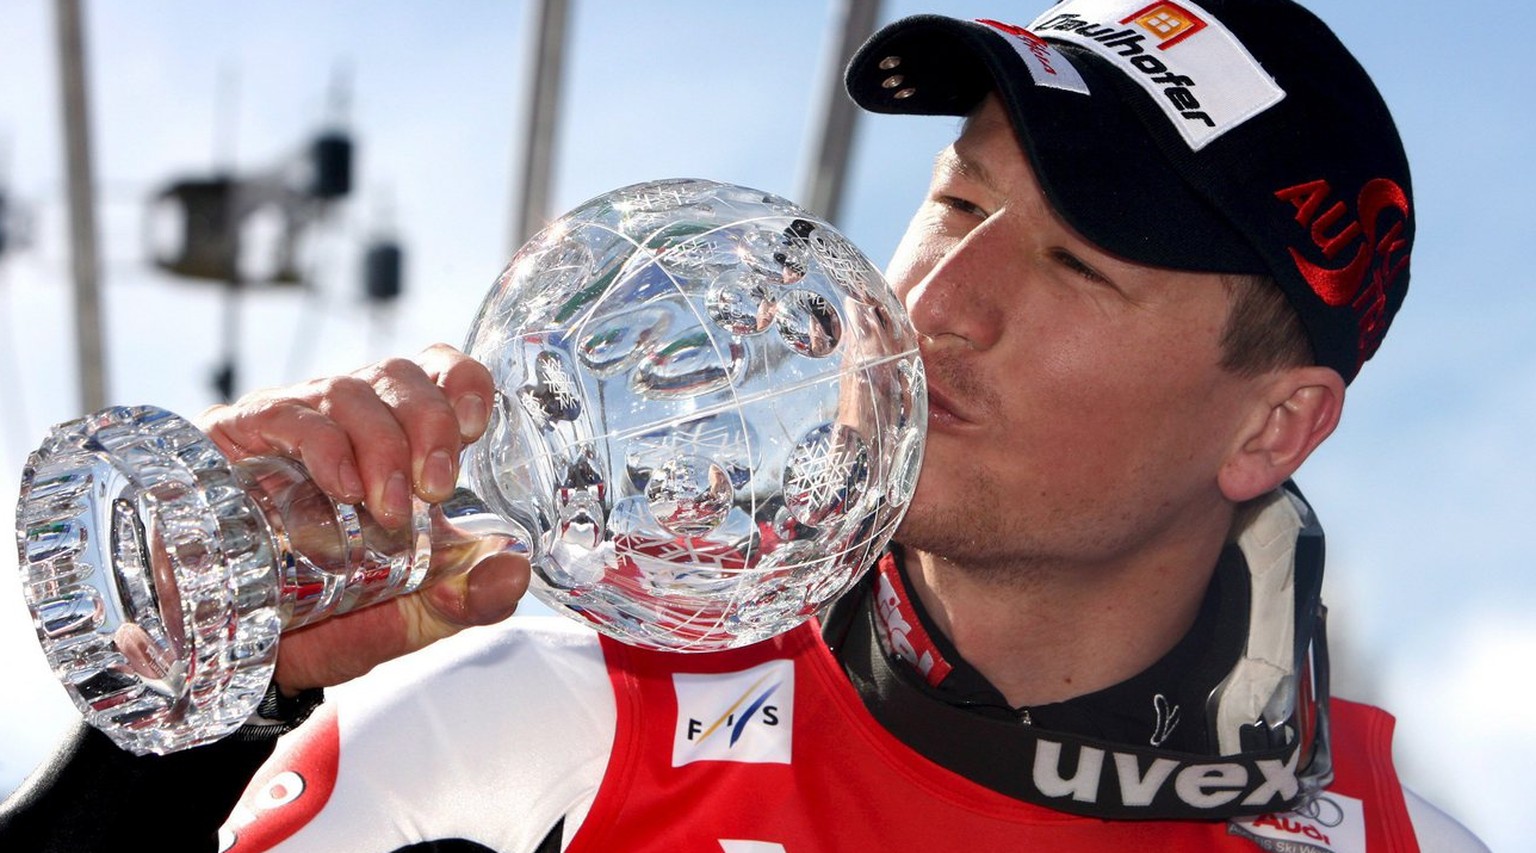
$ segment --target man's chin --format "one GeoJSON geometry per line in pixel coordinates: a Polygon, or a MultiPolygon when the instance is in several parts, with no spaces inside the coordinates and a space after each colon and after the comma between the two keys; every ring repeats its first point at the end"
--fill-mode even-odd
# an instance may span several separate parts
{"type": "Polygon", "coordinates": [[[892,541],[904,549],[942,554],[958,550],[961,540],[973,538],[966,531],[960,518],[944,518],[930,507],[922,507],[914,501],[914,505],[910,508],[892,537],[892,541]]]}

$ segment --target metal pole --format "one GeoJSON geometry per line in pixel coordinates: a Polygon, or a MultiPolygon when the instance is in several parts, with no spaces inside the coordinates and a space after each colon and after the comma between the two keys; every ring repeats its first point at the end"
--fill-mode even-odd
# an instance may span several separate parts
{"type": "Polygon", "coordinates": [[[548,217],[550,192],[569,6],[568,0],[535,0],[529,37],[531,62],[525,108],[525,134],[514,203],[511,235],[513,252],[542,227],[548,217]]]}
{"type": "Polygon", "coordinates": [[[819,93],[819,125],[811,153],[811,159],[799,200],[807,208],[824,216],[828,221],[838,224],[859,110],[843,90],[843,70],[855,51],[872,32],[879,14],[880,0],[841,0],[837,17],[837,30],[829,41],[819,93]]]}
{"type": "Polygon", "coordinates": [[[81,403],[84,411],[94,411],[106,406],[105,351],[99,292],[99,262],[94,184],[90,149],[84,42],[79,0],[56,0],[58,47],[61,72],[71,244],[71,263],[74,283],[76,326],[81,403]]]}

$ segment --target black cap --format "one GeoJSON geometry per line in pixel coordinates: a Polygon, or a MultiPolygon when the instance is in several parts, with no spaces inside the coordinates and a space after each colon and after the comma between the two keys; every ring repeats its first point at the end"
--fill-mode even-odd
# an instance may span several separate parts
{"type": "Polygon", "coordinates": [[[1290,0],[1207,0],[1175,3],[1140,0],[1064,0],[1027,26],[926,15],[901,19],[878,32],[855,54],[847,73],[847,87],[857,103],[874,112],[964,116],[990,91],[997,90],[1049,200],[1066,221],[1101,248],[1134,261],[1187,270],[1271,275],[1300,315],[1318,363],[1335,368],[1348,382],[1375,351],[1406,293],[1413,226],[1408,164],[1391,116],[1369,76],[1324,23],[1290,0]]]}

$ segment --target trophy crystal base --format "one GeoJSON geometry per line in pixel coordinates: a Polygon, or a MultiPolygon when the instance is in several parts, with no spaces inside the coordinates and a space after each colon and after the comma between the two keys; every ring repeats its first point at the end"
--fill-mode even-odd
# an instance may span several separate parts
{"type": "Polygon", "coordinates": [[[48,663],[88,721],[130,752],[163,754],[218,739],[238,728],[252,714],[271,682],[280,632],[416,589],[429,580],[467,567],[491,548],[508,547],[508,539],[474,537],[448,514],[485,519],[467,493],[430,510],[418,500],[412,522],[402,530],[386,530],[357,508],[333,502],[289,459],[259,456],[232,463],[194,426],[170,412],[150,407],[116,407],[61,425],[29,459],[23,474],[16,526],[24,595],[48,663]]]}

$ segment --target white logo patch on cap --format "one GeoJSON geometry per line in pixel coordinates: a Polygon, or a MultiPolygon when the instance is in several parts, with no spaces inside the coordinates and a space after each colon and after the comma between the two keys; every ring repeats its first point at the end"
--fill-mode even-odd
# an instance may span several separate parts
{"type": "Polygon", "coordinates": [[[978,22],[999,31],[1025,64],[1035,85],[1075,92],[1085,95],[1091,94],[1085,82],[1067,58],[1047,42],[1024,28],[987,19],[978,19],[978,22]]]}
{"type": "Polygon", "coordinates": [[[1198,150],[1282,100],[1286,96],[1243,45],[1215,17],[1191,2],[1154,2],[1149,5],[1145,0],[1067,0],[1040,17],[1028,28],[1039,36],[1062,40],[1090,49],[1118,67],[1147,91],[1193,150],[1198,150]]]}

